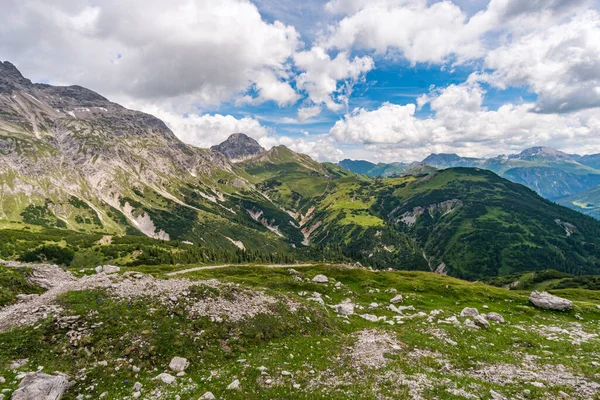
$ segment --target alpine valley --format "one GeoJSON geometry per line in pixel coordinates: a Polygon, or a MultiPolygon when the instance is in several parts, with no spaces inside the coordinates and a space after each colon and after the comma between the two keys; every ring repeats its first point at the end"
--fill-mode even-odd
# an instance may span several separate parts
{"type": "Polygon", "coordinates": [[[529,149],[518,155],[485,160],[460,158],[454,155],[432,155],[419,164],[371,165],[365,162],[320,163],[280,145],[265,151],[254,139],[237,132],[221,144],[206,150],[182,143],[162,121],[150,115],[124,108],[81,86],[58,87],[34,83],[23,77],[13,64],[0,62],[0,258],[54,261],[79,268],[107,263],[129,265],[218,261],[229,262],[260,261],[286,262],[308,260],[350,261],[377,268],[432,271],[468,279],[474,279],[550,268],[575,275],[600,273],[600,221],[544,199],[566,198],[561,203],[587,211],[595,207],[600,176],[597,156],[575,156],[544,148],[529,149]]]}

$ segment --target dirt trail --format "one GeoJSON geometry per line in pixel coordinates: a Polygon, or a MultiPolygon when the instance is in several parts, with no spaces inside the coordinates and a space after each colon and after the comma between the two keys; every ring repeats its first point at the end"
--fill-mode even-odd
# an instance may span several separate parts
{"type": "MultiPolygon", "coordinates": [[[[202,266],[171,272],[164,275],[169,276],[173,276],[187,273],[197,271],[203,270],[218,269],[230,267],[250,267],[250,264],[227,264],[225,265],[202,266]]],[[[316,264],[271,264],[269,265],[263,265],[264,267],[271,268],[291,268],[310,267],[316,264]]]]}

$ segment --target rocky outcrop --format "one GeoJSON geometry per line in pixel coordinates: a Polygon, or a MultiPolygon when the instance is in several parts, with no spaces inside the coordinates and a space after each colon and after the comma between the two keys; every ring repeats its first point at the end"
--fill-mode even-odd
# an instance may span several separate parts
{"type": "Polygon", "coordinates": [[[550,294],[546,292],[541,292],[535,291],[530,294],[529,299],[530,303],[539,308],[547,310],[560,311],[570,311],[573,307],[573,303],[569,300],[556,296],[550,294]]]}

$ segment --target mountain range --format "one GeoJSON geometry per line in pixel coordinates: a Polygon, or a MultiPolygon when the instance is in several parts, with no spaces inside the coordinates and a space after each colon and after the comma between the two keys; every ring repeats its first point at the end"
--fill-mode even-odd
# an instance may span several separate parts
{"type": "Polygon", "coordinates": [[[66,244],[76,251],[94,253],[94,262],[130,263],[168,242],[204,251],[232,253],[242,257],[257,251],[288,255],[294,259],[342,259],[380,268],[429,270],[470,279],[550,268],[574,274],[600,273],[600,222],[547,200],[521,184],[534,188],[547,198],[569,195],[600,184],[600,172],[593,167],[599,160],[594,156],[572,156],[549,149],[532,149],[515,156],[488,159],[466,159],[453,155],[432,155],[423,163],[375,166],[395,172],[381,180],[367,176],[373,168],[367,163],[321,163],[280,145],[267,150],[243,133],[234,133],[225,142],[206,150],[182,143],[162,121],[150,115],[122,107],[89,90],[78,86],[60,87],[34,83],[22,76],[15,66],[7,62],[0,64],[0,227],[20,239],[0,243],[1,258],[23,258],[25,237],[51,232],[58,246],[64,246],[64,237],[75,233],[95,238],[66,244]],[[117,241],[131,243],[144,235],[151,240],[140,247],[117,247],[117,241]],[[361,171],[351,172],[352,165],[360,166],[361,171]]]}
{"type": "Polygon", "coordinates": [[[523,150],[520,154],[502,155],[491,158],[484,158],[462,157],[456,154],[431,154],[420,162],[406,163],[380,163],[376,164],[361,160],[342,160],[339,165],[353,172],[370,176],[391,176],[409,173],[417,166],[427,166],[439,169],[458,167],[480,168],[489,170],[511,181],[522,184],[530,188],[545,198],[559,203],[597,218],[600,216],[600,200],[597,194],[600,190],[600,154],[584,155],[568,154],[552,148],[544,147],[534,147],[523,150]]]}

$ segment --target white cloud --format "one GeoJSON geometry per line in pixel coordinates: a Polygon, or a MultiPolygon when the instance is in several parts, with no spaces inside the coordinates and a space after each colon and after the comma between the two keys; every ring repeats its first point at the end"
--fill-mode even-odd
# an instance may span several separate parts
{"type": "Polygon", "coordinates": [[[254,86],[260,101],[273,100],[280,104],[292,104],[297,98],[286,77],[291,56],[298,46],[298,35],[294,27],[277,22],[268,23],[263,20],[256,6],[247,0],[173,0],[169,2],[158,0],[147,0],[142,3],[132,0],[108,0],[94,3],[69,0],[50,2],[42,0],[8,0],[0,2],[0,14],[6,16],[0,26],[0,54],[15,63],[27,75],[35,79],[51,77],[53,82],[83,85],[109,95],[128,95],[133,98],[147,100],[176,98],[182,101],[204,105],[218,104],[254,86]]]}
{"type": "Polygon", "coordinates": [[[393,161],[409,161],[422,159],[431,152],[455,152],[464,156],[489,156],[520,151],[524,148],[537,145],[544,145],[574,152],[600,152],[600,117],[592,111],[560,115],[556,114],[543,114],[531,112],[534,104],[504,104],[497,110],[488,110],[481,107],[483,91],[477,84],[452,85],[445,89],[430,94],[423,102],[429,102],[434,114],[431,118],[422,119],[415,117],[416,105],[398,105],[386,103],[376,110],[357,109],[335,124],[329,132],[336,141],[364,144],[367,150],[377,153],[382,160],[393,161]]]}
{"type": "Polygon", "coordinates": [[[542,112],[564,112],[593,107],[600,107],[600,14],[596,11],[590,11],[577,15],[563,24],[553,26],[528,34],[516,41],[508,43],[490,52],[485,59],[485,66],[494,72],[477,77],[501,88],[509,86],[526,86],[538,95],[536,110],[542,112]]]}
{"type": "Polygon", "coordinates": [[[314,159],[321,161],[337,162],[343,158],[344,154],[337,146],[333,139],[328,135],[314,135],[309,138],[304,137],[298,138],[283,136],[278,137],[272,136],[264,137],[258,141],[263,147],[268,148],[279,145],[283,145],[296,152],[308,155],[314,159]]]}
{"type": "Polygon", "coordinates": [[[459,6],[450,1],[404,0],[332,0],[324,7],[331,13],[345,15],[341,20],[333,24],[321,36],[320,42],[323,47],[343,49],[358,48],[374,51],[379,54],[400,52],[403,57],[413,63],[444,63],[450,60],[462,62],[483,57],[489,46],[486,35],[491,32],[507,32],[511,35],[520,35],[540,27],[548,26],[565,15],[588,5],[589,0],[491,0],[485,9],[469,17],[459,6]]]}
{"type": "Polygon", "coordinates": [[[314,106],[310,107],[298,108],[298,121],[302,122],[306,120],[316,116],[320,114],[322,110],[320,106],[314,106]]]}
{"type": "Polygon", "coordinates": [[[264,139],[269,134],[269,130],[260,124],[258,120],[248,117],[238,119],[230,115],[211,114],[182,116],[182,115],[167,111],[154,107],[144,107],[145,111],[163,120],[179,139],[186,143],[194,145],[198,147],[205,148],[215,145],[224,141],[230,135],[234,133],[244,133],[257,140],[264,139]]]}
{"type": "MultiPolygon", "coordinates": [[[[344,52],[339,52],[333,60],[322,47],[314,47],[310,50],[298,52],[294,55],[294,61],[297,67],[303,71],[296,79],[297,88],[306,92],[310,100],[316,105],[324,104],[329,109],[335,111],[341,111],[347,102],[347,97],[351,92],[353,84],[366,73],[374,68],[374,63],[371,57],[354,57],[351,61],[348,54],[344,52]],[[339,86],[338,81],[345,81],[339,86]]],[[[313,107],[312,112],[317,111],[313,107]]]]}

